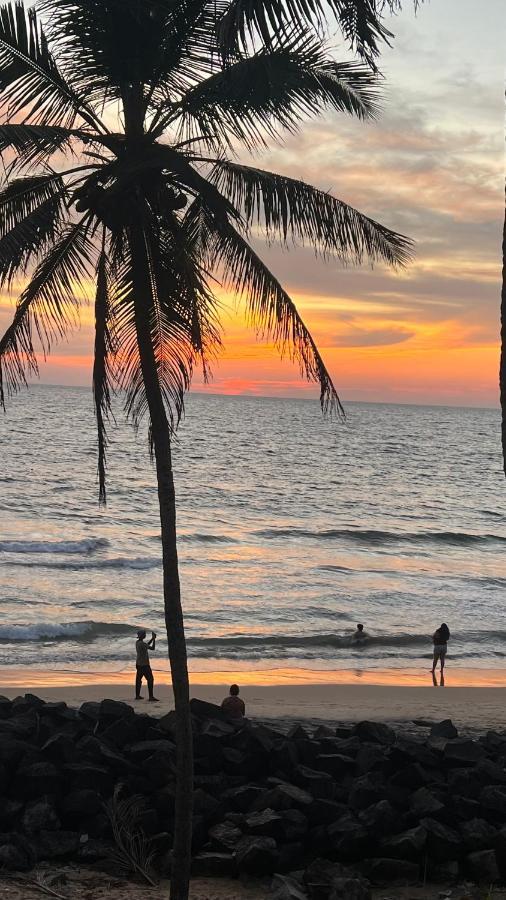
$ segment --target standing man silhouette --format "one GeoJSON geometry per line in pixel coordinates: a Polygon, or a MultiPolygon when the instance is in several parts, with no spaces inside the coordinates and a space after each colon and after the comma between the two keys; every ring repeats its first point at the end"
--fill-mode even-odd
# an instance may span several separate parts
{"type": "Polygon", "coordinates": [[[145,644],[146,632],[143,628],[137,632],[136,651],[136,671],[135,694],[135,699],[140,700],[144,698],[140,694],[142,679],[144,677],[147,683],[150,702],[159,702],[153,694],[154,679],[152,670],[150,665],[149,650],[155,650],[156,640],[156,633],[151,632],[151,638],[149,642],[145,644]]]}

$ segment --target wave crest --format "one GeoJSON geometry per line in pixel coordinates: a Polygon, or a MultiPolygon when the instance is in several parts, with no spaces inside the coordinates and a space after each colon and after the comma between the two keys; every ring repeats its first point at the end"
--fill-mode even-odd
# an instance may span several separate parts
{"type": "Polygon", "coordinates": [[[0,552],[13,553],[36,554],[48,554],[52,553],[67,554],[77,554],[82,553],[91,554],[98,550],[103,549],[109,546],[109,541],[104,538],[91,538],[73,541],[0,541],[0,552]]]}

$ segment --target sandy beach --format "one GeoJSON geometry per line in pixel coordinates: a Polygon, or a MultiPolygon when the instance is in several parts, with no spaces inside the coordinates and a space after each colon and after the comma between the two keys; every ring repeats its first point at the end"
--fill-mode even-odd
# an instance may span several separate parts
{"type": "MultiPolygon", "coordinates": [[[[262,685],[246,684],[241,690],[249,717],[258,719],[323,721],[330,724],[370,719],[392,723],[412,722],[416,720],[439,721],[450,717],[458,727],[484,731],[491,729],[502,730],[506,725],[506,687],[476,687],[450,686],[441,688],[400,685],[342,684],[304,684],[262,685]]],[[[0,693],[12,698],[22,693],[31,692],[48,701],[64,701],[73,707],[89,700],[115,699],[130,703],[138,712],[146,711],[160,717],[173,707],[171,685],[159,684],[156,689],[160,702],[133,701],[130,682],[112,684],[94,683],[66,685],[8,684],[0,676],[0,693]]],[[[227,691],[223,684],[192,684],[191,696],[219,704],[227,691]]]]}

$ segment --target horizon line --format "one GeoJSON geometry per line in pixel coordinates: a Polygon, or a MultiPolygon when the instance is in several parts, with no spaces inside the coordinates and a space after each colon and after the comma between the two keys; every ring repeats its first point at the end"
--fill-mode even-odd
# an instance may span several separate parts
{"type": "MultiPolygon", "coordinates": [[[[342,405],[350,404],[392,406],[411,406],[433,408],[464,409],[481,409],[500,412],[499,402],[496,406],[478,404],[472,405],[461,403],[439,402],[419,402],[415,401],[344,399],[341,394],[342,405]]],[[[319,399],[317,395],[313,397],[279,394],[225,393],[227,392],[199,390],[195,387],[186,392],[186,397],[196,393],[200,397],[212,397],[252,400],[263,400],[294,401],[319,404],[319,399]]],[[[38,388],[59,388],[86,391],[91,391],[91,386],[83,385],[74,385],[55,383],[44,383],[39,381],[30,382],[25,386],[27,390],[33,387],[38,388]]]]}

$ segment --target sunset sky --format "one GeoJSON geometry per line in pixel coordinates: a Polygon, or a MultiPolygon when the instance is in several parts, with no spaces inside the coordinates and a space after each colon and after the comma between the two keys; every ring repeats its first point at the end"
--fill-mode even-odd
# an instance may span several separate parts
{"type": "MultiPolygon", "coordinates": [[[[416,241],[416,258],[406,271],[396,274],[381,267],[340,270],[337,263],[323,264],[307,248],[287,251],[258,244],[263,256],[291,294],[316,339],[343,399],[496,406],[503,195],[503,58],[506,12],[503,0],[430,0],[415,14],[408,0],[403,13],[390,22],[396,36],[393,48],[384,52],[382,66],[385,76],[384,112],[377,122],[367,124],[330,113],[306,126],[301,134],[247,162],[307,180],[416,241]]],[[[236,311],[233,297],[222,295],[225,348],[208,389],[214,392],[311,396],[316,389],[300,381],[299,371],[287,361],[280,361],[274,349],[256,342],[254,333],[246,329],[241,311],[236,311]]],[[[49,361],[41,366],[42,382],[87,385],[91,380],[92,313],[84,310],[81,330],[55,349],[49,361]]],[[[0,297],[0,330],[4,329],[12,313],[12,300],[0,297]]],[[[196,390],[204,389],[199,376],[195,378],[196,390]]]]}

